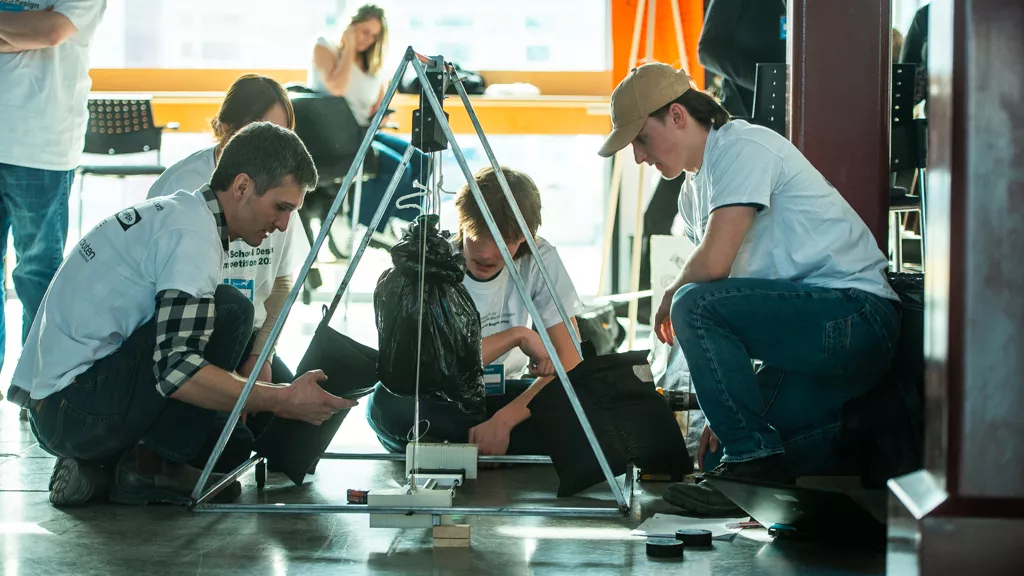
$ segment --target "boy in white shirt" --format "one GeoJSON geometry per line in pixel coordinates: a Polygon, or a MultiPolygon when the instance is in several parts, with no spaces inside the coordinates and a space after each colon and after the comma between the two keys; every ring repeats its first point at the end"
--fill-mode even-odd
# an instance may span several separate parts
{"type": "MultiPolygon", "coordinates": [[[[421,418],[430,421],[426,434],[454,442],[476,443],[480,454],[502,455],[508,453],[512,430],[530,418],[529,401],[553,378],[554,368],[537,334],[531,327],[531,319],[467,184],[458,193],[456,201],[459,223],[455,243],[466,259],[466,273],[463,281],[481,317],[482,361],[489,376],[506,384],[506,391],[488,404],[489,420],[475,423],[453,406],[425,399],[420,400],[421,418]],[[521,378],[537,377],[524,383],[521,378]]],[[[530,232],[538,246],[539,254],[531,254],[492,168],[486,167],[474,176],[509,251],[565,369],[571,370],[582,361],[538,269],[543,264],[551,277],[558,297],[578,334],[574,316],[582,309],[582,303],[555,248],[536,233],[541,224],[541,200],[536,184],[524,173],[505,167],[502,171],[530,232]]],[[[379,385],[367,406],[368,420],[388,450],[402,450],[412,424],[411,399],[396,397],[379,385]]]]}
{"type": "MultiPolygon", "coordinates": [[[[845,200],[786,138],[765,128],[733,120],[717,100],[692,88],[687,73],[658,62],[636,67],[618,86],[610,99],[613,130],[598,154],[606,157],[631,144],[636,162],[653,165],[669,180],[687,174],[678,200],[686,234],[697,247],[658,308],[653,327],[662,343],[678,339],[691,371],[693,385],[707,420],[698,453],[698,461],[707,474],[780,483],[790,482],[793,476],[836,473],[839,414],[844,402],[873,388],[888,370],[899,334],[900,304],[886,277],[888,262],[866,225],[845,200]],[[709,471],[715,458],[705,454],[708,445],[715,446],[722,443],[721,464],[709,471]],[[763,366],[755,375],[751,360],[762,360],[763,366]]],[[[720,493],[702,483],[673,485],[664,499],[693,513],[733,515],[740,511],[720,493]]]]}

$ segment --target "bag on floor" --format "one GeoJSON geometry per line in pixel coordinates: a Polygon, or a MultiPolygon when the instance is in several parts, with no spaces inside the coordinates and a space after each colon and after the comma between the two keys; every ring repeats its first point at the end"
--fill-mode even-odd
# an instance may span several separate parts
{"type": "Polygon", "coordinates": [[[840,448],[846,467],[860,474],[862,485],[866,488],[884,488],[889,479],[921,469],[924,463],[924,278],[922,274],[890,273],[889,283],[901,300],[901,316],[900,335],[891,368],[881,382],[865,394],[847,401],[843,406],[840,448]]]}
{"type": "MultiPolygon", "coordinates": [[[[677,477],[693,472],[693,463],[674,415],[665,399],[655,390],[646,351],[635,351],[624,353],[589,357],[567,374],[614,475],[625,474],[628,462],[645,470],[658,470],[677,477]]],[[[559,479],[558,497],[571,496],[602,482],[605,478],[581,425],[560,382],[555,380],[544,387],[529,404],[531,419],[548,440],[548,451],[559,479]]]]}
{"type": "Polygon", "coordinates": [[[593,344],[597,354],[602,355],[615,353],[624,341],[626,336],[625,331],[617,319],[613,304],[604,304],[606,305],[586,307],[576,316],[580,334],[582,340],[588,340],[593,344]]]}
{"type": "MultiPolygon", "coordinates": [[[[296,375],[300,376],[310,370],[321,370],[328,378],[319,384],[326,391],[336,396],[353,399],[368,395],[377,381],[376,371],[377,351],[333,330],[326,321],[322,321],[314,334],[309,347],[297,367],[296,375]]],[[[318,426],[296,420],[273,417],[256,439],[253,448],[257,454],[266,458],[270,470],[283,472],[297,485],[302,483],[305,476],[329,446],[349,411],[345,408],[318,426]]]]}
{"type": "Polygon", "coordinates": [[[391,251],[394,267],[386,271],[378,281],[373,298],[379,346],[377,374],[383,386],[398,396],[416,396],[417,369],[420,396],[454,403],[466,414],[480,418],[485,413],[485,392],[481,362],[481,324],[475,305],[463,284],[465,259],[438,230],[438,216],[417,217],[391,251]],[[424,286],[421,300],[420,271],[425,251],[424,286]],[[419,335],[422,303],[422,341],[419,335]]]}

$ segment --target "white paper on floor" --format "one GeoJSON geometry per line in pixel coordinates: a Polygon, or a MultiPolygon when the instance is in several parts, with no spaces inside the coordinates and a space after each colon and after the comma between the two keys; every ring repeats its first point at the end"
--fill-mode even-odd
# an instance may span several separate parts
{"type": "Polygon", "coordinates": [[[717,518],[697,518],[658,513],[646,520],[630,533],[634,536],[675,538],[676,530],[687,529],[701,529],[711,531],[714,540],[731,540],[740,529],[736,528],[727,528],[728,524],[748,521],[749,517],[727,519],[717,518]]]}

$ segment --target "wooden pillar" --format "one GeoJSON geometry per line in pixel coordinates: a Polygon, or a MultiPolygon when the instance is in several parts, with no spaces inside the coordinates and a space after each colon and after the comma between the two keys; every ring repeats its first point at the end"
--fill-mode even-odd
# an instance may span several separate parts
{"type": "Polygon", "coordinates": [[[1024,98],[1024,4],[1018,0],[932,0],[930,10],[929,51],[929,102],[930,126],[927,204],[926,354],[927,368],[926,423],[926,469],[891,481],[888,570],[893,574],[1024,574],[1024,266],[1020,265],[1024,246],[1024,98]]]}
{"type": "Polygon", "coordinates": [[[789,126],[789,138],[854,208],[872,231],[881,247],[886,245],[889,161],[889,79],[891,72],[890,29],[890,0],[788,0],[789,126]]]}

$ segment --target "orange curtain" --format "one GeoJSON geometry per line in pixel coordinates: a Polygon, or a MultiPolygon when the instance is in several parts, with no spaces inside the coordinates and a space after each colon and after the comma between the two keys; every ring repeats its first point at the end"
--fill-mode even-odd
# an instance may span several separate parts
{"type": "MultiPolygon", "coordinates": [[[[654,60],[664,62],[682,68],[676,41],[671,2],[676,2],[679,7],[686,56],[691,76],[699,88],[704,89],[704,70],[698,62],[697,47],[703,23],[703,0],[657,0],[656,5],[654,44],[653,54],[654,60]]],[[[637,6],[640,0],[611,0],[611,27],[613,56],[612,75],[612,88],[629,73],[629,58],[637,6]]],[[[641,29],[638,53],[639,62],[643,63],[646,50],[647,12],[649,8],[649,2],[645,2],[645,9],[641,29]]]]}

